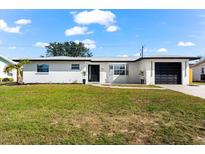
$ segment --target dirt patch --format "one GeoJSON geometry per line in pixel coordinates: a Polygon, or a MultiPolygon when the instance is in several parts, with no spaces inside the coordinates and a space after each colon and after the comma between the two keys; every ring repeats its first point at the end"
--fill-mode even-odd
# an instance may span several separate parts
{"type": "Polygon", "coordinates": [[[115,136],[116,134],[120,134],[126,137],[129,141],[130,142],[126,144],[146,144],[146,140],[151,136],[157,128],[158,126],[159,117],[152,115],[144,114],[140,115],[134,114],[113,116],[108,114],[99,115],[90,113],[89,114],[85,113],[87,114],[79,114],[74,117],[69,117],[61,119],[57,119],[53,119],[52,124],[57,124],[61,123],[66,126],[75,128],[88,130],[91,137],[96,139],[102,135],[109,137],[115,136]],[[60,120],[60,122],[56,122],[59,121],[60,120]]]}

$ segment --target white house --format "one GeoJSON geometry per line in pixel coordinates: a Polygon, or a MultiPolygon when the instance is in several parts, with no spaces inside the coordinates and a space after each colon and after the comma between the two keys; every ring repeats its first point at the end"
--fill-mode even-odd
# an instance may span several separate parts
{"type": "Polygon", "coordinates": [[[16,70],[14,70],[8,73],[4,73],[4,68],[9,64],[13,64],[17,63],[1,55],[0,56],[0,79],[2,80],[4,78],[13,78],[14,81],[16,81],[16,70]]]}
{"type": "MultiPolygon", "coordinates": [[[[70,57],[61,56],[57,57],[30,58],[31,63],[24,65],[23,70],[23,82],[26,83],[84,83],[82,82],[89,83],[139,83],[143,82],[146,84],[181,84],[185,85],[189,84],[189,60],[193,60],[198,59],[198,57],[178,56],[159,56],[132,58],[104,58],[82,57],[70,57]]],[[[18,61],[21,59],[14,59],[14,61],[18,61]]]]}
{"type": "Polygon", "coordinates": [[[193,77],[193,81],[201,81],[205,82],[205,60],[202,60],[200,61],[195,64],[191,66],[192,70],[193,77]]]}

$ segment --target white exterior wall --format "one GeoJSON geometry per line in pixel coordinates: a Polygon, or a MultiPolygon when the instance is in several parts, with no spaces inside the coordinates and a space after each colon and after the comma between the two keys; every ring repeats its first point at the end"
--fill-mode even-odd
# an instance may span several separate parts
{"type": "Polygon", "coordinates": [[[202,74],[201,70],[203,67],[205,71],[205,62],[203,63],[202,63],[192,68],[193,77],[193,81],[201,81],[201,74],[202,74]]]}
{"type": "Polygon", "coordinates": [[[136,74],[136,69],[138,69],[134,66],[136,66],[136,62],[102,62],[104,63],[99,63],[100,65],[100,83],[135,83],[137,82],[135,78],[136,74]],[[109,67],[110,65],[114,65],[115,64],[128,64],[128,73],[129,71],[128,75],[114,75],[114,69],[110,70],[109,67]]]}
{"type": "Polygon", "coordinates": [[[82,83],[83,75],[83,70],[85,70],[85,62],[81,62],[59,61],[46,61],[44,62],[41,61],[37,62],[32,62],[29,64],[24,65],[23,70],[23,82],[26,83],[82,83]],[[48,64],[49,66],[49,72],[37,72],[37,64],[48,64]],[[80,70],[71,70],[71,64],[80,64],[80,70]]]}
{"type": "Polygon", "coordinates": [[[34,61],[30,64],[28,64],[24,65],[23,70],[23,82],[28,83],[82,83],[82,80],[85,78],[87,83],[88,83],[88,65],[100,65],[100,83],[140,83],[140,78],[139,74],[141,70],[145,72],[145,83],[149,85],[151,84],[155,84],[155,62],[181,62],[182,64],[182,84],[186,86],[189,82],[189,70],[188,59],[145,59],[140,61],[134,62],[101,62],[79,61],[34,61]],[[127,75],[114,75],[113,70],[110,70],[109,66],[115,64],[128,64],[129,66],[129,70],[128,68],[129,74],[127,75]],[[37,64],[49,64],[49,72],[44,73],[38,72],[37,71],[37,64]],[[80,64],[80,70],[76,71],[71,70],[71,64],[80,64]],[[84,70],[86,73],[85,77],[83,75],[84,70]],[[151,62],[153,63],[152,68],[151,70],[151,62]],[[186,64],[186,69],[185,67],[186,64]]]}
{"type": "Polygon", "coordinates": [[[181,62],[182,64],[182,84],[184,85],[188,85],[189,83],[189,68],[188,59],[145,59],[141,61],[140,62],[140,69],[143,71],[145,71],[145,81],[146,79],[145,83],[149,85],[155,84],[155,62],[181,62]],[[151,62],[152,64],[152,70],[151,67],[151,62]]]}
{"type": "Polygon", "coordinates": [[[24,65],[23,70],[23,82],[26,83],[82,83],[82,80],[85,78],[87,83],[88,81],[88,65],[100,65],[100,83],[137,83],[137,70],[138,68],[136,62],[128,62],[129,67],[129,75],[114,75],[113,73],[113,69],[112,72],[109,68],[110,65],[117,64],[126,64],[128,63],[121,62],[100,62],[68,61],[43,61],[45,62],[39,61],[33,61],[32,63],[24,65]],[[37,64],[48,64],[49,66],[49,72],[37,72],[37,64]],[[80,64],[80,69],[79,71],[75,71],[71,70],[71,64],[80,64]],[[83,71],[87,72],[86,73],[85,77],[83,75],[83,71]]]}
{"type": "Polygon", "coordinates": [[[16,70],[11,71],[11,72],[13,75],[12,76],[8,76],[7,73],[4,73],[4,69],[8,64],[9,66],[9,63],[0,58],[0,76],[1,80],[3,78],[13,78],[15,82],[16,80],[16,70]]]}

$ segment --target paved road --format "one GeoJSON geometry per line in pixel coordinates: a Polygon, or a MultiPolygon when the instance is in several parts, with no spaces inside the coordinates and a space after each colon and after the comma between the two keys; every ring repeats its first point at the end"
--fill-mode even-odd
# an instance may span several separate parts
{"type": "Polygon", "coordinates": [[[181,92],[186,94],[195,96],[200,97],[204,99],[205,99],[205,85],[192,86],[176,85],[158,85],[160,86],[164,88],[165,88],[176,91],[181,92]]]}

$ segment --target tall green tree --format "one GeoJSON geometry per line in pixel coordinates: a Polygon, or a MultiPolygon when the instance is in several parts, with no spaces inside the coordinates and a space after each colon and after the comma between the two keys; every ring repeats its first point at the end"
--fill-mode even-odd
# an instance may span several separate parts
{"type": "Polygon", "coordinates": [[[15,80],[17,80],[17,84],[20,84],[22,81],[22,69],[23,65],[28,64],[31,62],[28,60],[21,60],[19,63],[15,64],[10,64],[5,67],[4,70],[5,73],[8,73],[13,70],[16,69],[16,70],[17,76],[16,74],[17,79],[15,80]]]}
{"type": "Polygon", "coordinates": [[[45,47],[47,49],[46,56],[61,56],[78,57],[92,57],[92,52],[90,52],[90,50],[84,46],[84,44],[80,42],[78,43],[71,41],[69,42],[65,42],[61,43],[57,42],[49,43],[49,45],[45,47]]]}

